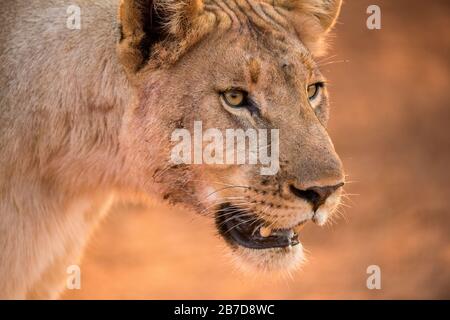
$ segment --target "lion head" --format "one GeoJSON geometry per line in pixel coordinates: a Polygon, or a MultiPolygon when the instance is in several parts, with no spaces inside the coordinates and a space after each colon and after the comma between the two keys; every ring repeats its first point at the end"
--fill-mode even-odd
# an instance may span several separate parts
{"type": "MultiPolygon", "coordinates": [[[[173,203],[183,203],[198,212],[212,217],[219,233],[239,259],[261,270],[286,270],[296,266],[303,260],[303,250],[298,235],[302,225],[311,220],[322,226],[339,206],[344,178],[342,165],[326,130],[329,114],[326,82],[315,60],[323,52],[325,36],[334,25],[340,9],[341,0],[136,0],[122,1],[119,14],[121,35],[118,51],[120,60],[136,92],[124,129],[123,139],[128,148],[133,174],[139,186],[151,194],[157,194],[173,203]],[[257,161],[253,163],[204,162],[176,163],[171,158],[176,143],[172,135],[178,128],[192,133],[199,121],[203,130],[214,129],[216,133],[233,129],[250,130],[268,130],[268,143],[258,146],[258,152],[277,144],[270,154],[276,162],[276,169],[269,174],[262,174],[262,163],[257,161]]],[[[200,144],[205,148],[209,141],[201,140],[200,144]]]]}

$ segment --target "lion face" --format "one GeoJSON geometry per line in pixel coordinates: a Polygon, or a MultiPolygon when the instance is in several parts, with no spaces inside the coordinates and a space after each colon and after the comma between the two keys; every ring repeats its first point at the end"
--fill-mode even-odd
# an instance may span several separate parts
{"type": "MultiPolygon", "coordinates": [[[[325,81],[313,57],[313,45],[306,46],[288,17],[292,14],[292,8],[276,7],[263,1],[248,1],[245,6],[239,1],[215,1],[202,6],[202,27],[189,26],[196,34],[189,33],[182,39],[196,39],[192,44],[180,46],[180,42],[155,45],[154,54],[138,76],[133,78],[137,85],[137,102],[129,116],[128,133],[135,152],[134,160],[141,175],[144,187],[174,203],[181,203],[214,219],[217,231],[240,260],[261,270],[286,270],[297,266],[303,259],[303,250],[299,238],[300,230],[309,220],[322,226],[338,207],[344,182],[344,175],[341,162],[335,151],[326,129],[328,118],[328,99],[325,81]],[[214,156],[227,154],[230,145],[224,142],[228,130],[264,130],[270,138],[256,144],[256,153],[260,154],[262,149],[270,149],[272,170],[268,173],[263,170],[269,164],[250,160],[252,152],[244,149],[244,162],[223,161],[226,157],[207,163],[201,161],[214,140],[214,156]],[[194,134],[200,122],[202,131],[214,130],[215,138],[197,141],[202,152],[199,159],[195,154],[195,137],[188,141],[193,155],[188,156],[189,161],[173,161],[173,151],[176,146],[173,136],[176,130],[194,134]],[[160,161],[155,161],[149,150],[159,153],[160,161]],[[158,186],[155,190],[146,186],[149,180],[158,186]],[[180,55],[175,60],[168,47],[180,55]],[[162,67],[163,60],[174,61],[162,67]]],[[[302,26],[309,26],[318,33],[332,26],[314,26],[303,8],[294,16],[303,21],[302,26]]],[[[327,1],[323,1],[323,8],[337,15],[338,10],[327,1]]],[[[252,135],[248,135],[243,145],[250,147],[252,135]]],[[[232,160],[238,157],[236,149],[232,160]]]]}

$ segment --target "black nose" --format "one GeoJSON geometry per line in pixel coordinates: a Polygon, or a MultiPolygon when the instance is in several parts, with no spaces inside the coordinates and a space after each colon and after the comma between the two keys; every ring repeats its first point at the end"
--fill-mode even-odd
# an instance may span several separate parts
{"type": "Polygon", "coordinates": [[[293,194],[300,198],[310,202],[313,206],[315,212],[324,202],[325,204],[326,199],[338,189],[344,185],[344,183],[340,183],[334,186],[316,187],[312,187],[305,190],[301,190],[290,184],[290,189],[293,194]]]}

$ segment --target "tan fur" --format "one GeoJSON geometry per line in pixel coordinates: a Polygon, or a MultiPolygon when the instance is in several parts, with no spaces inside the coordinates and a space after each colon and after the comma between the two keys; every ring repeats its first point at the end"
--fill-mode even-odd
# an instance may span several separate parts
{"type": "MultiPolygon", "coordinates": [[[[321,52],[323,39],[334,23],[340,8],[340,1],[314,0],[303,1],[209,0],[156,0],[154,8],[164,16],[164,37],[153,46],[149,58],[141,51],[146,32],[144,24],[150,1],[78,0],[82,13],[82,30],[66,29],[67,8],[73,2],[62,0],[31,1],[19,0],[4,0],[0,17],[0,298],[53,298],[63,289],[67,266],[78,263],[88,237],[115,198],[136,194],[167,200],[201,212],[233,196],[244,197],[255,213],[278,227],[290,227],[305,219],[315,218],[310,205],[291,196],[285,187],[290,183],[302,188],[320,185],[331,185],[343,180],[342,166],[324,127],[328,119],[326,103],[316,112],[308,105],[305,89],[308,83],[322,78],[313,59],[321,52]],[[170,134],[176,128],[191,128],[194,120],[202,120],[205,126],[225,129],[236,127],[236,123],[220,104],[217,92],[232,86],[246,87],[260,100],[264,124],[281,130],[281,170],[274,177],[261,177],[254,166],[172,166],[169,161],[171,147],[170,134]],[[244,191],[237,188],[224,189],[223,184],[252,186],[244,191]]],[[[278,269],[300,259],[303,253],[258,252],[242,249],[240,258],[265,270],[278,269]]],[[[338,204],[336,198],[320,207],[323,221],[338,204]]]]}

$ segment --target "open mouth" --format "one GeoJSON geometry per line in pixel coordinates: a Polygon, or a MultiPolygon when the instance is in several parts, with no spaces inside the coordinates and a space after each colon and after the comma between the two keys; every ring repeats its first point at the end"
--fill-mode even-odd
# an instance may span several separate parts
{"type": "Polygon", "coordinates": [[[216,214],[216,225],[220,233],[229,244],[234,245],[239,245],[247,248],[256,249],[285,248],[297,245],[299,244],[298,235],[294,229],[272,229],[268,227],[268,223],[258,218],[252,214],[228,203],[221,205],[216,214]]]}

